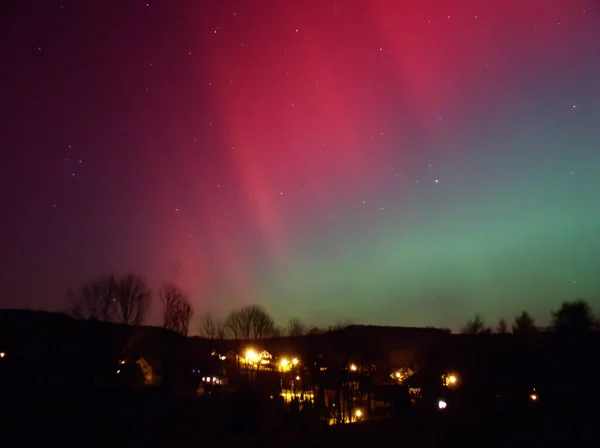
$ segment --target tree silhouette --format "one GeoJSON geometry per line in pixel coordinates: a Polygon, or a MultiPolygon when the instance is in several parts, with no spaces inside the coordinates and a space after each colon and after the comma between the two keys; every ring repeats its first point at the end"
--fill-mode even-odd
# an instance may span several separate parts
{"type": "Polygon", "coordinates": [[[114,300],[116,308],[116,322],[131,325],[137,325],[142,323],[150,306],[151,294],[147,282],[144,277],[132,273],[124,276],[117,280],[115,284],[114,295],[114,300]]]}
{"type": "Polygon", "coordinates": [[[535,320],[530,316],[528,312],[524,311],[519,315],[515,317],[514,322],[512,326],[512,330],[514,334],[529,334],[537,331],[535,324],[535,320]]]}
{"type": "Polygon", "coordinates": [[[243,339],[241,326],[241,322],[240,312],[236,310],[237,311],[233,311],[225,318],[224,325],[225,332],[227,337],[230,337],[234,339],[243,339]]]}
{"type": "Polygon", "coordinates": [[[180,334],[187,336],[189,331],[189,323],[194,312],[188,296],[173,283],[165,283],[161,288],[159,293],[163,307],[163,327],[180,334]]]}
{"type": "Polygon", "coordinates": [[[505,334],[508,333],[508,325],[505,319],[503,318],[501,318],[498,323],[497,329],[497,333],[501,334],[505,334]]]}
{"type": "Polygon", "coordinates": [[[69,312],[74,318],[94,320],[109,322],[114,321],[116,312],[115,295],[116,283],[113,275],[107,275],[85,284],[77,291],[72,290],[68,292],[69,312]]]}
{"type": "Polygon", "coordinates": [[[328,326],[328,331],[336,331],[343,330],[354,324],[353,320],[348,319],[350,320],[341,320],[337,322],[333,325],[328,326]]]}
{"type": "Polygon", "coordinates": [[[255,305],[250,305],[230,313],[225,322],[225,326],[230,335],[235,339],[260,339],[268,337],[272,335],[275,329],[275,324],[273,320],[269,315],[262,307],[255,305]]]}
{"type": "Polygon", "coordinates": [[[216,339],[218,339],[222,340],[226,338],[227,333],[227,329],[225,323],[222,321],[217,321],[216,324],[216,339]]]}
{"type": "Polygon", "coordinates": [[[587,302],[580,299],[573,302],[564,302],[558,310],[552,313],[552,325],[555,331],[565,334],[575,335],[588,333],[595,328],[596,322],[592,311],[587,302]]]}
{"type": "Polygon", "coordinates": [[[480,334],[491,333],[491,328],[487,328],[480,314],[476,314],[473,319],[468,321],[463,328],[462,332],[466,334],[471,334],[475,335],[480,334]]]}
{"type": "Polygon", "coordinates": [[[301,336],[307,334],[307,329],[305,325],[298,319],[297,318],[293,318],[289,320],[287,328],[287,332],[289,336],[301,336]]]}
{"type": "Polygon", "coordinates": [[[207,313],[202,316],[200,323],[199,332],[200,336],[209,339],[218,339],[218,324],[215,320],[210,313],[207,313]]]}

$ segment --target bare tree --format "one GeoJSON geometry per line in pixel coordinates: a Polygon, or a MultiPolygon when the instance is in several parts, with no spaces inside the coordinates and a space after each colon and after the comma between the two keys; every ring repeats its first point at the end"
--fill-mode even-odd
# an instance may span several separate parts
{"type": "Polygon", "coordinates": [[[497,329],[496,330],[498,334],[504,334],[508,333],[508,325],[505,319],[503,318],[501,318],[498,323],[497,329]]]}
{"type": "Polygon", "coordinates": [[[234,339],[262,339],[273,335],[275,328],[275,324],[273,320],[262,307],[256,305],[244,306],[239,310],[231,312],[224,323],[227,330],[234,339]]]}
{"type": "Polygon", "coordinates": [[[225,331],[226,335],[234,339],[243,339],[241,326],[241,322],[240,311],[235,310],[231,312],[225,319],[223,327],[225,331]]]}
{"type": "Polygon", "coordinates": [[[131,325],[138,325],[142,323],[149,308],[150,304],[151,294],[147,282],[143,277],[136,274],[127,274],[118,280],[115,285],[116,322],[131,325]]]}
{"type": "Polygon", "coordinates": [[[180,334],[187,336],[189,331],[189,324],[194,311],[188,296],[179,288],[173,283],[165,283],[160,290],[160,295],[163,307],[163,327],[180,334]]]}
{"type": "Polygon", "coordinates": [[[199,332],[200,336],[209,339],[218,339],[219,331],[219,327],[223,327],[217,323],[210,313],[207,313],[202,316],[200,324],[199,332]]]}
{"type": "Polygon", "coordinates": [[[522,311],[520,315],[515,317],[514,322],[512,328],[514,334],[528,334],[536,331],[535,322],[533,318],[526,311],[522,311]]]}
{"type": "Polygon", "coordinates": [[[226,338],[227,333],[227,329],[224,321],[218,321],[216,327],[216,339],[218,339],[222,340],[226,338]]]}
{"type": "Polygon", "coordinates": [[[349,327],[350,326],[354,325],[353,321],[349,319],[350,320],[344,320],[346,321],[341,320],[337,322],[333,325],[328,326],[328,331],[336,331],[343,330],[349,327]]]}
{"type": "Polygon", "coordinates": [[[68,293],[68,297],[70,309],[69,312],[74,318],[95,320],[109,322],[114,320],[116,308],[115,298],[116,283],[113,275],[107,275],[85,284],[77,291],[71,290],[68,293]]]}
{"type": "Polygon", "coordinates": [[[477,334],[484,334],[491,333],[491,328],[487,327],[486,326],[480,314],[476,314],[473,319],[468,321],[462,330],[463,333],[476,335],[477,334]]]}
{"type": "Polygon", "coordinates": [[[289,320],[287,328],[287,332],[289,336],[301,336],[307,334],[307,329],[305,325],[298,319],[297,318],[293,318],[289,320]]]}

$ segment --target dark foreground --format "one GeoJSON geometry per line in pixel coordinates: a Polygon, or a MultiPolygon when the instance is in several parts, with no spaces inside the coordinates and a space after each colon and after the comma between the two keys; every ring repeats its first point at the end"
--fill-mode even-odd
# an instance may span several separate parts
{"type": "Polygon", "coordinates": [[[63,447],[103,446],[154,447],[242,446],[247,447],[320,447],[343,446],[347,447],[404,446],[434,447],[441,446],[513,447],[517,446],[574,447],[598,446],[599,431],[595,418],[598,414],[591,409],[583,410],[574,403],[558,408],[549,409],[541,406],[515,411],[456,412],[451,409],[413,412],[388,420],[372,420],[357,424],[325,427],[303,421],[297,421],[229,400],[175,403],[157,396],[111,393],[60,393],[56,392],[20,393],[4,390],[2,400],[2,446],[31,446],[35,443],[63,447]]]}

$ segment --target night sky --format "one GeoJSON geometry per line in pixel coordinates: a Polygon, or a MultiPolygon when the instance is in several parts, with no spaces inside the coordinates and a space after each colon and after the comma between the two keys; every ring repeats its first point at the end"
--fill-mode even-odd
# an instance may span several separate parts
{"type": "MultiPolygon", "coordinates": [[[[528,309],[541,325],[561,301],[582,298],[600,307],[600,4],[594,0],[295,0],[44,1],[11,0],[0,10],[0,137],[1,270],[2,306],[64,310],[66,289],[105,273],[134,271],[145,276],[153,287],[172,279],[191,294],[197,316],[209,310],[218,315],[245,304],[262,304],[282,324],[292,316],[321,326],[349,319],[366,324],[458,327],[478,311],[490,323],[528,309]]],[[[159,323],[157,306],[149,322],[159,323]]]]}

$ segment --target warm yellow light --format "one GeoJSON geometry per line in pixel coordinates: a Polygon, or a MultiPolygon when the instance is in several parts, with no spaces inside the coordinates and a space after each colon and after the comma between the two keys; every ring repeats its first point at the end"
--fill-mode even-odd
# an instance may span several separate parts
{"type": "Polygon", "coordinates": [[[300,380],[300,376],[296,376],[296,380],[299,381],[300,380]]]}
{"type": "Polygon", "coordinates": [[[403,367],[391,373],[390,377],[393,379],[397,380],[398,382],[402,383],[415,374],[415,372],[411,369],[407,367],[403,367]]]}
{"type": "Polygon", "coordinates": [[[297,358],[293,358],[292,360],[292,364],[295,366],[299,364],[299,360],[297,358]]]}
{"type": "Polygon", "coordinates": [[[0,352],[0,358],[4,358],[6,355],[6,353],[4,352],[0,352]]]}
{"type": "Polygon", "coordinates": [[[120,363],[122,365],[124,365],[126,362],[126,360],[121,360],[120,363]]]}
{"type": "Polygon", "coordinates": [[[255,363],[259,360],[259,356],[256,351],[252,349],[248,349],[245,354],[245,357],[247,361],[250,361],[255,363]]]}
{"type": "Polygon", "coordinates": [[[361,410],[359,409],[358,408],[355,412],[356,419],[357,418],[361,418],[363,414],[361,410]]]}
{"type": "Polygon", "coordinates": [[[280,366],[284,369],[288,367],[289,365],[289,360],[285,358],[284,358],[280,360],[280,366]]]}
{"type": "Polygon", "coordinates": [[[355,364],[351,364],[350,366],[350,370],[353,371],[357,371],[357,366],[355,364]]]}
{"type": "Polygon", "coordinates": [[[531,393],[530,398],[532,401],[537,401],[538,398],[536,394],[532,394],[531,393]]]}
{"type": "Polygon", "coordinates": [[[447,387],[454,387],[458,386],[459,380],[459,378],[457,374],[453,373],[448,373],[442,376],[443,385],[447,387]]]}

